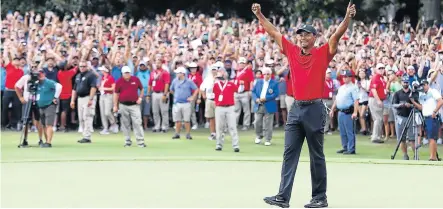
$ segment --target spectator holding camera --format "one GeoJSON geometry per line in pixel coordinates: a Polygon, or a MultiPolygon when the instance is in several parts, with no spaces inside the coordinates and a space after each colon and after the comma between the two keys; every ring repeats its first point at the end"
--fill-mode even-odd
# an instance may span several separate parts
{"type": "Polygon", "coordinates": [[[429,82],[426,80],[422,80],[421,85],[423,88],[423,92],[419,92],[419,104],[413,98],[411,101],[417,109],[421,110],[424,118],[426,137],[429,141],[430,156],[429,161],[437,161],[437,148],[436,139],[438,138],[439,126],[438,112],[443,104],[442,95],[435,89],[430,88],[429,82]]]}
{"type": "MultiPolygon", "coordinates": [[[[22,113],[25,114],[25,108],[27,107],[26,103],[31,102],[30,110],[28,115],[23,115],[22,118],[27,117],[27,121],[25,121],[24,128],[24,139],[21,146],[25,147],[28,146],[28,140],[27,140],[29,128],[29,124],[32,119],[34,119],[33,122],[38,131],[39,140],[38,144],[41,146],[43,143],[42,139],[43,131],[40,122],[40,112],[37,105],[35,97],[30,95],[29,89],[29,83],[31,79],[31,74],[25,74],[17,81],[15,85],[15,91],[19,99],[23,106],[22,113]]],[[[31,67],[31,73],[34,74],[39,74],[38,66],[35,62],[31,67]]],[[[35,85],[37,84],[32,84],[35,85]]]]}

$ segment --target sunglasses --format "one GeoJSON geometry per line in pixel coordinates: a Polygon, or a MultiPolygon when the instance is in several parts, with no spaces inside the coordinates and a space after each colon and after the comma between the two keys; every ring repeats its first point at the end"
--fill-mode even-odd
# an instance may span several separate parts
{"type": "Polygon", "coordinates": [[[78,66],[81,68],[86,68],[88,66],[78,66]]]}

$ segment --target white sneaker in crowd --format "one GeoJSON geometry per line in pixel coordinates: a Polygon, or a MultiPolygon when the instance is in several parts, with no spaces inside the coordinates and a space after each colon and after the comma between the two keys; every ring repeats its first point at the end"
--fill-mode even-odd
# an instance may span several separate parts
{"type": "Polygon", "coordinates": [[[271,142],[268,142],[268,141],[263,144],[266,146],[270,146],[271,144],[271,142]]]}
{"type": "Polygon", "coordinates": [[[261,143],[261,139],[259,138],[255,138],[255,144],[260,144],[261,143]]]}
{"type": "Polygon", "coordinates": [[[102,135],[109,135],[110,134],[108,130],[107,129],[103,129],[100,133],[102,135]]]}
{"type": "Polygon", "coordinates": [[[425,138],[423,138],[423,145],[427,145],[429,142],[430,141],[425,138]]]}
{"type": "Polygon", "coordinates": [[[204,128],[208,129],[210,125],[209,126],[209,122],[206,122],[204,128]]]}
{"type": "Polygon", "coordinates": [[[79,127],[78,132],[78,133],[82,133],[83,132],[83,128],[81,127],[79,127]]]}
{"type": "Polygon", "coordinates": [[[53,126],[53,131],[56,132],[57,131],[57,127],[55,126],[53,126]]]}
{"type": "Polygon", "coordinates": [[[196,124],[192,126],[192,130],[197,130],[198,129],[198,125],[196,124]]]}
{"type": "Polygon", "coordinates": [[[443,139],[441,138],[440,137],[437,141],[437,144],[441,145],[442,143],[443,145],[443,139]]]}
{"type": "Polygon", "coordinates": [[[117,134],[119,132],[119,128],[117,124],[113,124],[112,126],[111,124],[110,130],[112,133],[117,134]]]}

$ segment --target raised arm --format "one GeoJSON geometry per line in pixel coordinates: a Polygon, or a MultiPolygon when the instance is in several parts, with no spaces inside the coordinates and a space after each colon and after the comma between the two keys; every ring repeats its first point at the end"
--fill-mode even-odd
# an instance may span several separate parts
{"type": "Polygon", "coordinates": [[[265,30],[278,44],[281,50],[283,50],[282,43],[282,35],[276,27],[261,13],[261,8],[260,4],[254,3],[252,6],[252,10],[258,19],[260,24],[262,25],[265,30]]]}
{"type": "Polygon", "coordinates": [[[343,35],[346,31],[348,27],[352,17],[354,17],[356,13],[355,5],[350,2],[348,5],[345,17],[336,30],[332,35],[329,40],[329,50],[330,54],[335,54],[337,51],[337,49],[339,41],[343,35]]]}

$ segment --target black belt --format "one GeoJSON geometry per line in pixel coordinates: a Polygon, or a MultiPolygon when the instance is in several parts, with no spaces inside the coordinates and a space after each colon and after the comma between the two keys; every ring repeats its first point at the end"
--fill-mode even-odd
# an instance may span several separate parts
{"type": "Polygon", "coordinates": [[[345,114],[349,114],[353,113],[354,109],[353,107],[353,106],[346,109],[339,109],[339,111],[345,113],[345,114]]]}
{"type": "Polygon", "coordinates": [[[154,93],[165,93],[162,91],[154,91],[154,93]]]}
{"type": "Polygon", "coordinates": [[[219,105],[219,107],[230,107],[235,105],[219,105]]]}
{"type": "Polygon", "coordinates": [[[213,99],[208,99],[213,101],[215,100],[213,99]]]}
{"type": "Polygon", "coordinates": [[[300,106],[306,106],[314,104],[323,101],[320,99],[315,99],[313,100],[295,100],[294,103],[295,105],[300,106]]]}
{"type": "Polygon", "coordinates": [[[126,101],[124,102],[120,102],[121,104],[129,106],[136,105],[136,102],[132,102],[126,101]]]}

